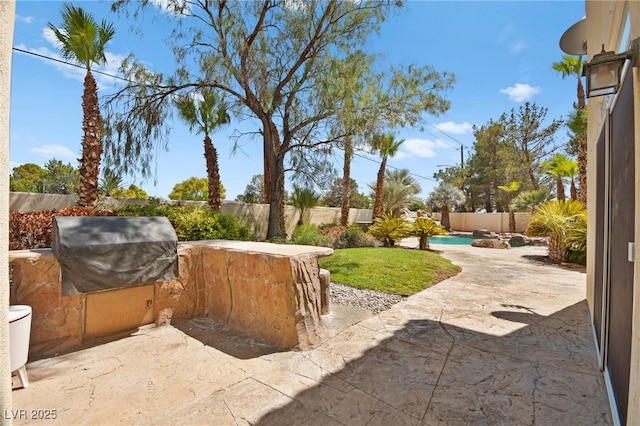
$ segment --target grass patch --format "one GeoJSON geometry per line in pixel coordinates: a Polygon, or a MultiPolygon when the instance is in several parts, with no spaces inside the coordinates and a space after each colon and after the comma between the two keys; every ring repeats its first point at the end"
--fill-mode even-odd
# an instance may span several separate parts
{"type": "Polygon", "coordinates": [[[458,273],[460,268],[438,254],[428,251],[394,248],[356,248],[335,250],[333,255],[319,259],[320,267],[330,271],[332,281],[338,283],[362,289],[368,289],[391,293],[406,295],[412,295],[458,273]]]}

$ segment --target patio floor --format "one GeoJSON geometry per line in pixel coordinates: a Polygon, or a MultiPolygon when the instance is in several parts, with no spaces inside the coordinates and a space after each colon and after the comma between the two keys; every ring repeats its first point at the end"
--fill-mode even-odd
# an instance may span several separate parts
{"type": "Polygon", "coordinates": [[[546,247],[527,247],[502,250],[458,246],[432,245],[464,270],[460,274],[416,295],[373,317],[355,309],[336,309],[325,319],[332,324],[333,336],[318,347],[307,351],[276,352],[271,348],[224,334],[225,330],[213,327],[209,319],[199,318],[171,326],[143,328],[128,337],[64,355],[28,363],[29,388],[13,390],[13,410],[4,410],[16,417],[15,424],[43,422],[34,417],[54,409],[56,419],[45,424],[120,424],[305,425],[559,425],[613,425],[603,375],[599,372],[585,294],[585,273],[540,263],[529,256],[546,255],[546,247]]]}

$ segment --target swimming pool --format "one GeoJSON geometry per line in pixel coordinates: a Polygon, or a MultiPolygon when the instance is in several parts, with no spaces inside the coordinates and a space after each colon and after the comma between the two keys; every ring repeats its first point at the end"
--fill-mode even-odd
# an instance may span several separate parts
{"type": "Polygon", "coordinates": [[[433,236],[428,239],[430,244],[439,244],[460,245],[470,245],[474,241],[474,237],[456,236],[433,236]]]}

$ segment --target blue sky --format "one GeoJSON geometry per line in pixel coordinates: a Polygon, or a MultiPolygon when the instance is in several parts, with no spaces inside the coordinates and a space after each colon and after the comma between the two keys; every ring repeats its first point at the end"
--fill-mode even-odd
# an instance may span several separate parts
{"type": "MultiPolygon", "coordinates": [[[[547,120],[564,117],[570,112],[575,99],[576,81],[572,78],[563,79],[550,66],[564,55],[557,45],[562,34],[571,25],[584,17],[584,1],[408,1],[404,10],[388,19],[379,36],[374,36],[368,46],[371,51],[384,54],[383,65],[430,65],[437,70],[456,73],[457,83],[445,96],[452,103],[449,111],[437,117],[426,115],[424,129],[400,129],[396,136],[406,140],[398,154],[387,163],[392,167],[409,169],[422,187],[423,198],[438,184],[431,177],[443,165],[460,165],[460,143],[465,146],[465,160],[473,144],[472,125],[481,126],[529,100],[548,109],[547,120]]],[[[81,150],[81,99],[84,70],[14,51],[13,58],[11,101],[10,154],[11,168],[26,163],[46,164],[52,157],[75,166],[81,150]]],[[[116,35],[107,47],[108,66],[96,69],[116,75],[120,61],[132,52],[152,70],[170,73],[174,63],[172,54],[163,41],[170,30],[147,17],[138,25],[143,33],[138,35],[130,31],[131,22],[109,12],[109,3],[95,1],[72,2],[82,7],[99,21],[105,19],[116,24],[116,35]]],[[[193,176],[206,177],[201,135],[190,134],[186,126],[176,120],[171,122],[170,151],[157,153],[157,183],[125,176],[125,182],[137,184],[151,195],[166,198],[175,184],[193,176]]],[[[253,123],[234,121],[227,127],[211,136],[219,152],[221,181],[227,190],[227,199],[233,199],[244,191],[252,176],[263,172],[261,141],[244,141],[242,151],[231,155],[232,141],[228,138],[237,130],[256,129],[253,123]]],[[[61,2],[17,0],[14,47],[50,57],[60,57],[46,23],[61,24],[61,2]]],[[[367,184],[375,180],[379,162],[375,154],[354,159],[352,174],[362,192],[368,193],[367,184]]],[[[96,74],[101,96],[115,91],[114,80],[96,74]]],[[[556,134],[559,141],[565,140],[567,131],[563,128],[556,134]]]]}

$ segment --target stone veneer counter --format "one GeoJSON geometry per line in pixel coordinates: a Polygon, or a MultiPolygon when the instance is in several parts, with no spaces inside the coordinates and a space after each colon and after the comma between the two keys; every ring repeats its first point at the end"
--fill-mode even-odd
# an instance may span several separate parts
{"type": "Polygon", "coordinates": [[[179,276],[176,280],[141,284],[140,286],[67,296],[61,295],[60,266],[50,249],[11,251],[8,256],[12,273],[11,288],[11,304],[24,304],[32,306],[33,316],[30,354],[37,357],[48,356],[76,349],[101,337],[134,331],[137,327],[169,318],[177,320],[205,316],[213,318],[255,338],[284,349],[303,348],[319,343],[327,334],[320,315],[328,309],[326,298],[328,276],[321,277],[317,259],[332,254],[332,249],[319,247],[252,242],[214,240],[179,243],[178,248],[179,276]]]}

